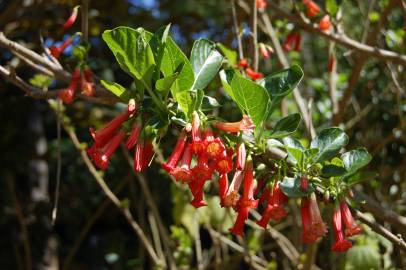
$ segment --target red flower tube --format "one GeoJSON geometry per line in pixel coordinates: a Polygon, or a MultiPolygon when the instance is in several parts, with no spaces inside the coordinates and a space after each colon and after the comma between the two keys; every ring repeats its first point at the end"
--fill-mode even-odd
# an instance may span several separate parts
{"type": "Polygon", "coordinates": [[[192,126],[191,130],[192,138],[192,149],[195,154],[200,155],[205,152],[205,144],[202,138],[201,131],[200,123],[200,119],[198,114],[196,111],[193,113],[192,126]]]}
{"type": "Polygon", "coordinates": [[[221,207],[224,207],[224,201],[227,193],[228,187],[228,177],[226,173],[224,174],[220,174],[219,181],[219,191],[220,203],[221,207]]]}
{"type": "Polygon", "coordinates": [[[73,25],[77,18],[79,6],[75,6],[70,16],[64,24],[63,27],[64,30],[67,30],[68,29],[73,25]]]}
{"type": "Polygon", "coordinates": [[[188,143],[185,148],[182,157],[181,161],[181,165],[182,166],[173,168],[170,173],[177,181],[180,181],[186,183],[190,181],[192,176],[192,173],[190,169],[190,166],[193,154],[192,152],[192,148],[190,143],[188,143]]]}
{"type": "Polygon", "coordinates": [[[302,241],[305,243],[310,243],[314,242],[319,238],[325,235],[327,231],[327,228],[321,217],[316,197],[314,193],[312,193],[309,198],[302,198],[302,205],[301,209],[302,217],[303,230],[302,235],[302,241]]]}
{"type": "Polygon", "coordinates": [[[301,176],[300,181],[300,189],[303,191],[307,191],[307,190],[309,186],[309,181],[307,177],[308,176],[301,176]]]}
{"type": "Polygon", "coordinates": [[[231,171],[232,171],[233,167],[232,156],[232,151],[231,154],[229,150],[233,151],[230,149],[226,149],[228,150],[224,150],[222,154],[219,156],[217,158],[214,162],[215,162],[215,167],[217,171],[221,174],[225,174],[231,171]]]}
{"type": "Polygon", "coordinates": [[[303,3],[306,7],[306,13],[308,17],[313,17],[317,16],[320,12],[320,7],[314,2],[310,0],[304,0],[303,3]]]}
{"type": "Polygon", "coordinates": [[[99,142],[100,143],[108,141],[112,136],[117,129],[126,121],[128,120],[131,115],[135,112],[135,101],[131,100],[128,105],[128,108],[123,112],[112,120],[102,128],[96,131],[92,128],[89,129],[92,136],[95,142],[99,142]]]}
{"type": "Polygon", "coordinates": [[[294,32],[290,32],[287,37],[283,45],[283,49],[287,52],[289,52],[293,50],[299,51],[301,47],[301,35],[298,33],[294,32]]]}
{"type": "Polygon", "coordinates": [[[220,158],[224,151],[225,151],[225,147],[222,141],[219,137],[215,138],[210,127],[206,127],[205,132],[204,131],[205,138],[204,140],[206,152],[210,159],[211,158],[215,159],[220,158]]]}
{"type": "Polygon", "coordinates": [[[86,96],[94,96],[95,89],[94,91],[93,76],[92,72],[90,69],[86,69],[83,73],[83,75],[81,78],[81,89],[82,89],[81,93],[86,96]]]}
{"type": "Polygon", "coordinates": [[[65,103],[68,104],[72,102],[74,98],[74,94],[75,94],[80,76],[80,69],[76,69],[72,75],[70,85],[65,89],[59,90],[58,95],[61,100],[65,103]]]}
{"type": "Polygon", "coordinates": [[[247,76],[248,76],[253,80],[257,80],[263,78],[263,74],[259,72],[257,72],[250,68],[246,68],[245,73],[246,71],[247,76]]]}
{"type": "Polygon", "coordinates": [[[267,7],[267,3],[266,0],[256,0],[256,3],[257,9],[262,10],[266,8],[267,7]]]}
{"type": "Polygon", "coordinates": [[[61,53],[68,47],[73,43],[73,39],[74,38],[70,37],[64,41],[61,45],[57,47],[58,46],[50,46],[49,49],[52,56],[57,59],[59,58],[61,53]]]}
{"type": "Polygon", "coordinates": [[[240,60],[238,66],[238,67],[246,69],[244,68],[247,68],[249,66],[248,63],[247,59],[244,58],[240,60]]]}
{"type": "Polygon", "coordinates": [[[334,210],[333,217],[333,227],[335,238],[335,242],[333,245],[331,249],[334,252],[344,252],[351,248],[352,247],[352,243],[344,238],[343,233],[342,225],[342,221],[340,207],[337,205],[334,210]]]}
{"type": "Polygon", "coordinates": [[[259,45],[259,49],[262,56],[266,59],[268,59],[270,55],[269,52],[266,47],[263,43],[260,43],[259,45]]]}
{"type": "Polygon", "coordinates": [[[244,229],[245,221],[248,219],[249,209],[248,207],[243,207],[239,209],[236,221],[233,227],[228,230],[235,235],[243,237],[244,235],[244,229]]]}
{"type": "Polygon", "coordinates": [[[94,161],[96,165],[96,166],[103,170],[107,170],[109,163],[109,161],[111,157],[117,149],[123,139],[125,135],[125,131],[121,130],[102,148],[104,149],[100,152],[102,153],[101,155],[97,155],[94,161]]]}
{"type": "Polygon", "coordinates": [[[244,173],[244,174],[243,195],[239,202],[239,206],[242,207],[252,208],[256,208],[258,204],[258,201],[254,199],[253,195],[254,191],[253,170],[253,162],[251,158],[249,158],[246,163],[244,173]]]}
{"type": "Polygon", "coordinates": [[[239,170],[244,170],[245,163],[246,159],[246,153],[245,144],[243,143],[241,143],[237,145],[236,150],[236,156],[237,154],[236,163],[236,169],[239,170]]]}
{"type": "Polygon", "coordinates": [[[152,159],[154,154],[154,150],[152,141],[151,139],[147,139],[144,143],[143,155],[143,159],[142,170],[143,171],[147,168],[148,168],[152,159]]]}
{"type": "Polygon", "coordinates": [[[143,170],[144,166],[145,163],[143,153],[144,155],[144,140],[142,139],[138,141],[135,148],[134,156],[134,160],[133,167],[135,172],[140,172],[143,170]]]}
{"type": "Polygon", "coordinates": [[[345,201],[341,201],[340,203],[340,207],[343,223],[344,221],[345,227],[345,235],[348,237],[356,235],[362,233],[362,228],[358,225],[356,223],[346,202],[345,201]]]}
{"type": "Polygon", "coordinates": [[[166,163],[162,164],[162,167],[168,172],[169,172],[174,168],[176,167],[180,159],[184,149],[186,143],[187,137],[186,131],[184,130],[183,130],[180,135],[178,139],[174,149],[171,154],[166,163]]]}
{"type": "Polygon", "coordinates": [[[217,122],[213,125],[217,128],[224,131],[229,132],[236,133],[242,131],[246,131],[253,132],[255,128],[255,126],[251,118],[247,115],[243,115],[243,117],[241,121],[237,122],[228,122],[230,123],[222,122],[217,122]]]}
{"type": "Polygon", "coordinates": [[[141,121],[140,120],[136,120],[136,121],[133,125],[130,135],[127,140],[125,146],[128,150],[132,149],[135,145],[136,144],[140,134],[142,127],[141,121]]]}
{"type": "Polygon", "coordinates": [[[283,204],[288,200],[287,196],[281,191],[279,187],[279,183],[277,183],[274,188],[272,193],[269,198],[267,206],[264,211],[262,217],[257,223],[257,224],[265,229],[267,226],[270,220],[274,220],[274,221],[278,222],[287,215],[287,213],[285,209],[283,204]]]}

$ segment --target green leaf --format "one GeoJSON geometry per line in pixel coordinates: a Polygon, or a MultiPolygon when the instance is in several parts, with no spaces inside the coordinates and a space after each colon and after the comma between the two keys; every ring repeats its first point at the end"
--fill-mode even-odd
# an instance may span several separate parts
{"type": "Polygon", "coordinates": [[[333,177],[340,176],[344,175],[347,171],[345,168],[331,164],[327,164],[329,165],[324,165],[322,169],[322,173],[323,177],[333,177]]]}
{"type": "Polygon", "coordinates": [[[218,72],[223,60],[223,56],[214,48],[216,47],[214,43],[208,40],[204,39],[198,39],[194,44],[191,53],[191,64],[193,68],[195,76],[193,85],[192,90],[204,89],[211,81],[218,72]]]}
{"type": "Polygon", "coordinates": [[[379,175],[375,172],[371,172],[367,171],[368,172],[361,171],[352,175],[344,177],[344,181],[350,186],[351,186],[364,181],[368,181],[372,180],[378,176],[379,175]]]}
{"type": "Polygon", "coordinates": [[[344,164],[344,166],[347,170],[348,171],[347,175],[349,175],[353,174],[363,167],[367,165],[372,159],[372,157],[365,148],[359,148],[361,149],[352,150],[343,154],[341,158],[344,164]]]}
{"type": "Polygon", "coordinates": [[[285,177],[281,183],[279,184],[280,188],[285,195],[291,198],[298,198],[306,196],[312,193],[314,190],[313,186],[311,184],[309,185],[307,190],[306,191],[302,191],[300,187],[300,179],[299,177],[293,178],[289,177],[285,177]]]}
{"type": "Polygon", "coordinates": [[[288,153],[288,160],[294,164],[302,164],[302,161],[304,157],[305,148],[302,145],[298,140],[287,137],[282,139],[285,146],[285,148],[288,153]]]}
{"type": "Polygon", "coordinates": [[[175,73],[167,77],[162,78],[156,81],[155,88],[159,91],[164,92],[168,91],[177,78],[179,74],[177,73],[175,73]]]}
{"type": "Polygon", "coordinates": [[[301,115],[297,113],[295,113],[283,118],[277,122],[271,133],[270,138],[282,138],[296,131],[300,123],[301,119],[301,115]]]}
{"type": "Polygon", "coordinates": [[[191,92],[189,91],[183,91],[176,94],[176,99],[178,103],[180,108],[185,114],[188,118],[193,112],[194,104],[194,101],[192,97],[191,96],[191,92]]]}
{"type": "Polygon", "coordinates": [[[105,88],[111,92],[125,102],[127,102],[133,97],[132,95],[132,91],[127,89],[119,84],[114,82],[110,82],[103,80],[101,80],[101,82],[105,88]]]}
{"type": "Polygon", "coordinates": [[[204,111],[209,111],[214,109],[217,108],[221,107],[221,106],[218,101],[214,98],[209,96],[204,96],[202,102],[201,110],[204,111]]]}
{"type": "Polygon", "coordinates": [[[361,245],[359,246],[355,246],[348,251],[346,255],[345,266],[345,270],[365,270],[378,269],[382,269],[380,261],[381,257],[379,253],[378,245],[371,246],[373,245],[361,245]]]}
{"type": "Polygon", "coordinates": [[[251,118],[256,126],[260,126],[264,120],[268,112],[269,104],[269,96],[267,92],[264,88],[252,81],[248,79],[241,76],[237,71],[233,70],[223,70],[219,73],[225,90],[230,96],[237,104],[243,112],[248,114],[251,118]]]}
{"type": "Polygon", "coordinates": [[[269,109],[269,113],[268,118],[279,104],[284,97],[292,92],[293,90],[299,83],[303,77],[303,72],[299,65],[294,65],[289,68],[272,74],[267,76],[257,83],[262,86],[267,90],[270,97],[272,101],[269,109]]]}
{"type": "Polygon", "coordinates": [[[318,162],[322,162],[331,158],[337,154],[343,146],[345,146],[348,142],[348,136],[341,129],[337,128],[328,128],[321,131],[319,135],[314,139],[312,140],[311,144],[311,148],[319,148],[319,152],[313,160],[314,163],[318,162]]]}
{"type": "Polygon", "coordinates": [[[220,48],[220,49],[223,54],[227,59],[231,66],[236,66],[237,64],[237,52],[227,47],[221,43],[217,43],[217,47],[220,48]]]}
{"type": "Polygon", "coordinates": [[[144,85],[150,86],[155,64],[154,56],[150,46],[144,36],[142,35],[140,30],[136,30],[128,27],[118,27],[112,30],[106,30],[101,36],[115,56],[121,68],[135,78],[143,82],[144,85]]]}
{"type": "Polygon", "coordinates": [[[171,37],[167,37],[166,44],[163,55],[161,65],[161,70],[165,77],[170,76],[176,72],[180,72],[179,73],[177,80],[172,84],[171,89],[172,94],[175,99],[177,98],[177,94],[181,92],[190,90],[193,84],[194,80],[194,73],[191,64],[187,58],[171,37]]]}
{"type": "Polygon", "coordinates": [[[338,10],[338,6],[336,0],[326,0],[325,4],[326,10],[330,15],[331,17],[335,17],[338,10]]]}

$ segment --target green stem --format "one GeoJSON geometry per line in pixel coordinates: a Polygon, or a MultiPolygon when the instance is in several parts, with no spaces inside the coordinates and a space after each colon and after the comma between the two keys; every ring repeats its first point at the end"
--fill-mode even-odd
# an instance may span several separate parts
{"type": "Polygon", "coordinates": [[[162,101],[158,99],[158,98],[153,92],[151,88],[142,80],[141,80],[148,92],[155,104],[164,112],[166,112],[166,108],[162,101]]]}

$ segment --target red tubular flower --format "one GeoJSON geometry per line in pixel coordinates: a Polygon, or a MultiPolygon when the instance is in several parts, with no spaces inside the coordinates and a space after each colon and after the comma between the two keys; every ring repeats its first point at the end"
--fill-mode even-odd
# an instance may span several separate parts
{"type": "Polygon", "coordinates": [[[192,176],[194,179],[198,179],[209,180],[212,178],[213,169],[208,166],[208,161],[207,156],[201,156],[203,157],[199,157],[197,164],[192,169],[192,176]]]}
{"type": "Polygon", "coordinates": [[[142,127],[141,121],[137,120],[133,125],[130,135],[127,140],[125,146],[128,150],[132,149],[135,145],[136,144],[140,134],[142,127]]]}
{"type": "MultiPolygon", "coordinates": [[[[267,186],[262,192],[262,193],[258,201],[258,204],[261,204],[265,202],[268,202],[271,196],[271,191],[267,186]]],[[[255,192],[254,193],[255,195],[255,192]]]]}
{"type": "Polygon", "coordinates": [[[267,3],[266,0],[256,0],[256,3],[257,9],[265,9],[267,7],[267,3]]]}
{"type": "Polygon", "coordinates": [[[244,235],[244,229],[245,221],[248,219],[249,209],[248,207],[243,207],[239,209],[236,221],[233,227],[228,230],[235,235],[243,237],[244,235]]]}
{"type": "Polygon", "coordinates": [[[244,180],[243,191],[243,195],[239,202],[239,206],[242,207],[252,208],[256,208],[258,204],[258,201],[254,199],[253,195],[254,191],[253,172],[253,162],[251,158],[249,158],[246,163],[244,171],[244,180]]]}
{"type": "Polygon", "coordinates": [[[250,68],[246,68],[245,71],[247,75],[248,76],[253,80],[257,80],[263,78],[263,74],[259,72],[257,72],[250,68]]]}
{"type": "Polygon", "coordinates": [[[236,133],[242,131],[246,131],[253,132],[255,128],[255,126],[252,120],[248,115],[244,115],[241,121],[237,122],[231,122],[227,123],[223,122],[217,122],[213,125],[217,128],[224,131],[229,132],[236,133]]]}
{"type": "Polygon", "coordinates": [[[351,248],[352,247],[352,243],[344,238],[342,226],[342,221],[340,207],[336,206],[334,210],[333,217],[333,227],[335,238],[335,242],[331,248],[333,252],[344,252],[351,248]]]}
{"type": "Polygon", "coordinates": [[[283,49],[287,52],[289,52],[293,50],[298,51],[300,50],[301,46],[301,36],[299,33],[295,32],[290,32],[287,37],[283,45],[283,49]]]}
{"type": "Polygon", "coordinates": [[[239,171],[237,170],[234,175],[230,185],[227,191],[226,195],[224,199],[223,207],[234,207],[236,206],[240,196],[239,197],[238,191],[241,185],[243,177],[243,171],[239,171]]]}
{"type": "Polygon", "coordinates": [[[70,37],[64,41],[61,45],[57,47],[58,46],[50,46],[49,49],[51,53],[52,56],[57,59],[59,58],[61,53],[69,46],[73,43],[73,39],[74,38],[70,37]]]}
{"type": "Polygon", "coordinates": [[[245,144],[243,143],[241,143],[237,145],[236,150],[236,156],[237,154],[236,163],[236,169],[239,170],[244,170],[245,163],[246,159],[246,153],[245,144]]]}
{"type": "Polygon", "coordinates": [[[168,172],[169,172],[174,168],[176,167],[180,159],[184,149],[186,143],[187,137],[186,131],[184,130],[183,130],[180,135],[178,139],[175,147],[171,155],[166,163],[162,164],[162,167],[168,172]]]}
{"type": "Polygon", "coordinates": [[[64,30],[67,30],[68,29],[73,25],[77,18],[79,6],[75,6],[70,16],[64,24],[63,27],[64,30]]]}
{"type": "Polygon", "coordinates": [[[152,140],[150,139],[148,139],[144,142],[143,157],[142,171],[149,167],[149,166],[154,154],[154,150],[152,140]]]}
{"type": "Polygon", "coordinates": [[[89,129],[90,132],[95,142],[103,144],[103,142],[107,142],[112,136],[115,132],[124,122],[128,120],[131,115],[135,112],[135,101],[131,99],[126,110],[112,120],[102,128],[96,131],[92,128],[89,129]]]}
{"type": "Polygon", "coordinates": [[[349,237],[362,233],[362,228],[358,225],[356,223],[346,202],[345,201],[341,201],[340,203],[340,207],[343,223],[344,221],[345,227],[345,234],[348,238],[349,237]]]}
{"type": "Polygon", "coordinates": [[[306,7],[306,13],[308,17],[313,17],[317,16],[320,12],[320,7],[314,2],[310,0],[304,0],[303,3],[306,7]]]}
{"type": "Polygon", "coordinates": [[[240,60],[238,66],[238,67],[243,68],[244,68],[244,69],[248,67],[248,63],[247,59],[244,58],[240,60]]]}
{"type": "Polygon", "coordinates": [[[181,165],[180,167],[173,168],[170,173],[177,181],[180,181],[186,183],[190,181],[192,176],[192,173],[190,169],[190,166],[193,154],[192,152],[192,148],[190,143],[188,143],[185,148],[182,156],[181,165]]]}
{"type": "Polygon", "coordinates": [[[217,171],[221,174],[225,174],[229,172],[233,169],[232,154],[227,152],[231,152],[230,151],[224,150],[222,154],[218,156],[214,162],[215,162],[215,167],[217,171]]]}
{"type": "Polygon", "coordinates": [[[205,136],[204,142],[205,144],[206,153],[210,159],[211,158],[216,159],[221,157],[221,156],[225,150],[225,147],[222,141],[219,137],[215,138],[210,127],[206,127],[204,134],[205,136]]]}
{"type": "Polygon", "coordinates": [[[260,43],[259,45],[259,49],[262,56],[266,59],[268,59],[270,55],[269,52],[266,47],[263,43],[260,43]]]}
{"type": "Polygon", "coordinates": [[[72,75],[70,85],[65,89],[59,90],[58,95],[61,100],[65,103],[68,104],[72,102],[73,101],[75,92],[76,92],[78,81],[80,77],[80,69],[76,69],[72,75]]]}
{"type": "Polygon", "coordinates": [[[228,187],[228,177],[226,173],[224,174],[220,174],[219,181],[219,191],[220,203],[221,207],[224,207],[224,201],[227,193],[228,187]]]}
{"type": "Polygon", "coordinates": [[[309,184],[308,178],[305,176],[301,176],[300,181],[300,189],[303,191],[307,191],[309,184]]]}
{"type": "Polygon", "coordinates": [[[102,154],[96,155],[94,157],[94,161],[96,166],[103,170],[107,170],[109,163],[109,161],[111,157],[117,149],[123,139],[125,135],[125,131],[121,130],[103,147],[100,152],[102,154]]]}
{"type": "Polygon", "coordinates": [[[319,23],[319,27],[321,31],[327,31],[329,30],[331,26],[330,17],[329,15],[325,15],[320,21],[319,23]]]}
{"type": "Polygon", "coordinates": [[[270,220],[274,220],[274,221],[278,222],[288,214],[284,208],[284,204],[288,199],[286,195],[281,191],[279,187],[279,183],[277,183],[274,188],[272,193],[269,197],[267,206],[264,211],[262,217],[258,222],[257,220],[257,224],[265,229],[267,226],[270,220]]]}
{"type": "Polygon", "coordinates": [[[144,155],[144,140],[142,139],[138,141],[135,148],[134,159],[133,167],[135,172],[140,172],[143,170],[144,166],[145,163],[143,153],[144,155]]]}
{"type": "Polygon", "coordinates": [[[302,241],[305,243],[310,243],[314,242],[319,238],[325,235],[327,228],[321,217],[320,213],[315,194],[311,193],[310,198],[302,198],[302,205],[301,209],[303,229],[302,236],[302,241]]]}
{"type": "Polygon", "coordinates": [[[94,96],[94,91],[95,93],[92,75],[92,71],[90,69],[86,69],[84,72],[83,76],[81,78],[81,93],[86,96],[94,96]]]}
{"type": "Polygon", "coordinates": [[[199,116],[197,112],[194,112],[193,115],[191,132],[192,136],[192,149],[194,154],[200,155],[205,152],[205,144],[202,138],[200,124],[200,120],[199,116]]]}

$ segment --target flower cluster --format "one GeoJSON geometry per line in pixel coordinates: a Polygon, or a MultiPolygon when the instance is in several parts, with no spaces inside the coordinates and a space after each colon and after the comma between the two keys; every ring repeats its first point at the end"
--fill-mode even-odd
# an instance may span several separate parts
{"type": "Polygon", "coordinates": [[[92,96],[94,95],[94,91],[93,74],[91,70],[87,68],[82,73],[80,69],[75,69],[74,73],[72,74],[71,81],[68,87],[64,89],[59,90],[58,95],[61,100],[65,103],[68,104],[72,102],[73,102],[76,91],[78,87],[79,86],[80,86],[81,92],[82,95],[88,96],[92,96]],[[79,84],[79,80],[80,81],[80,85],[79,84]]]}
{"type": "Polygon", "coordinates": [[[133,119],[137,112],[134,100],[131,100],[124,111],[113,119],[102,128],[97,130],[90,128],[90,133],[95,143],[87,150],[88,155],[99,169],[105,170],[108,168],[110,159],[120,145],[125,139],[128,133],[124,127],[124,123],[128,121],[133,121],[130,133],[125,143],[125,147],[129,150],[135,147],[134,158],[134,171],[139,172],[145,170],[149,165],[154,153],[153,148],[152,140],[141,137],[142,125],[139,119],[133,119]]]}

